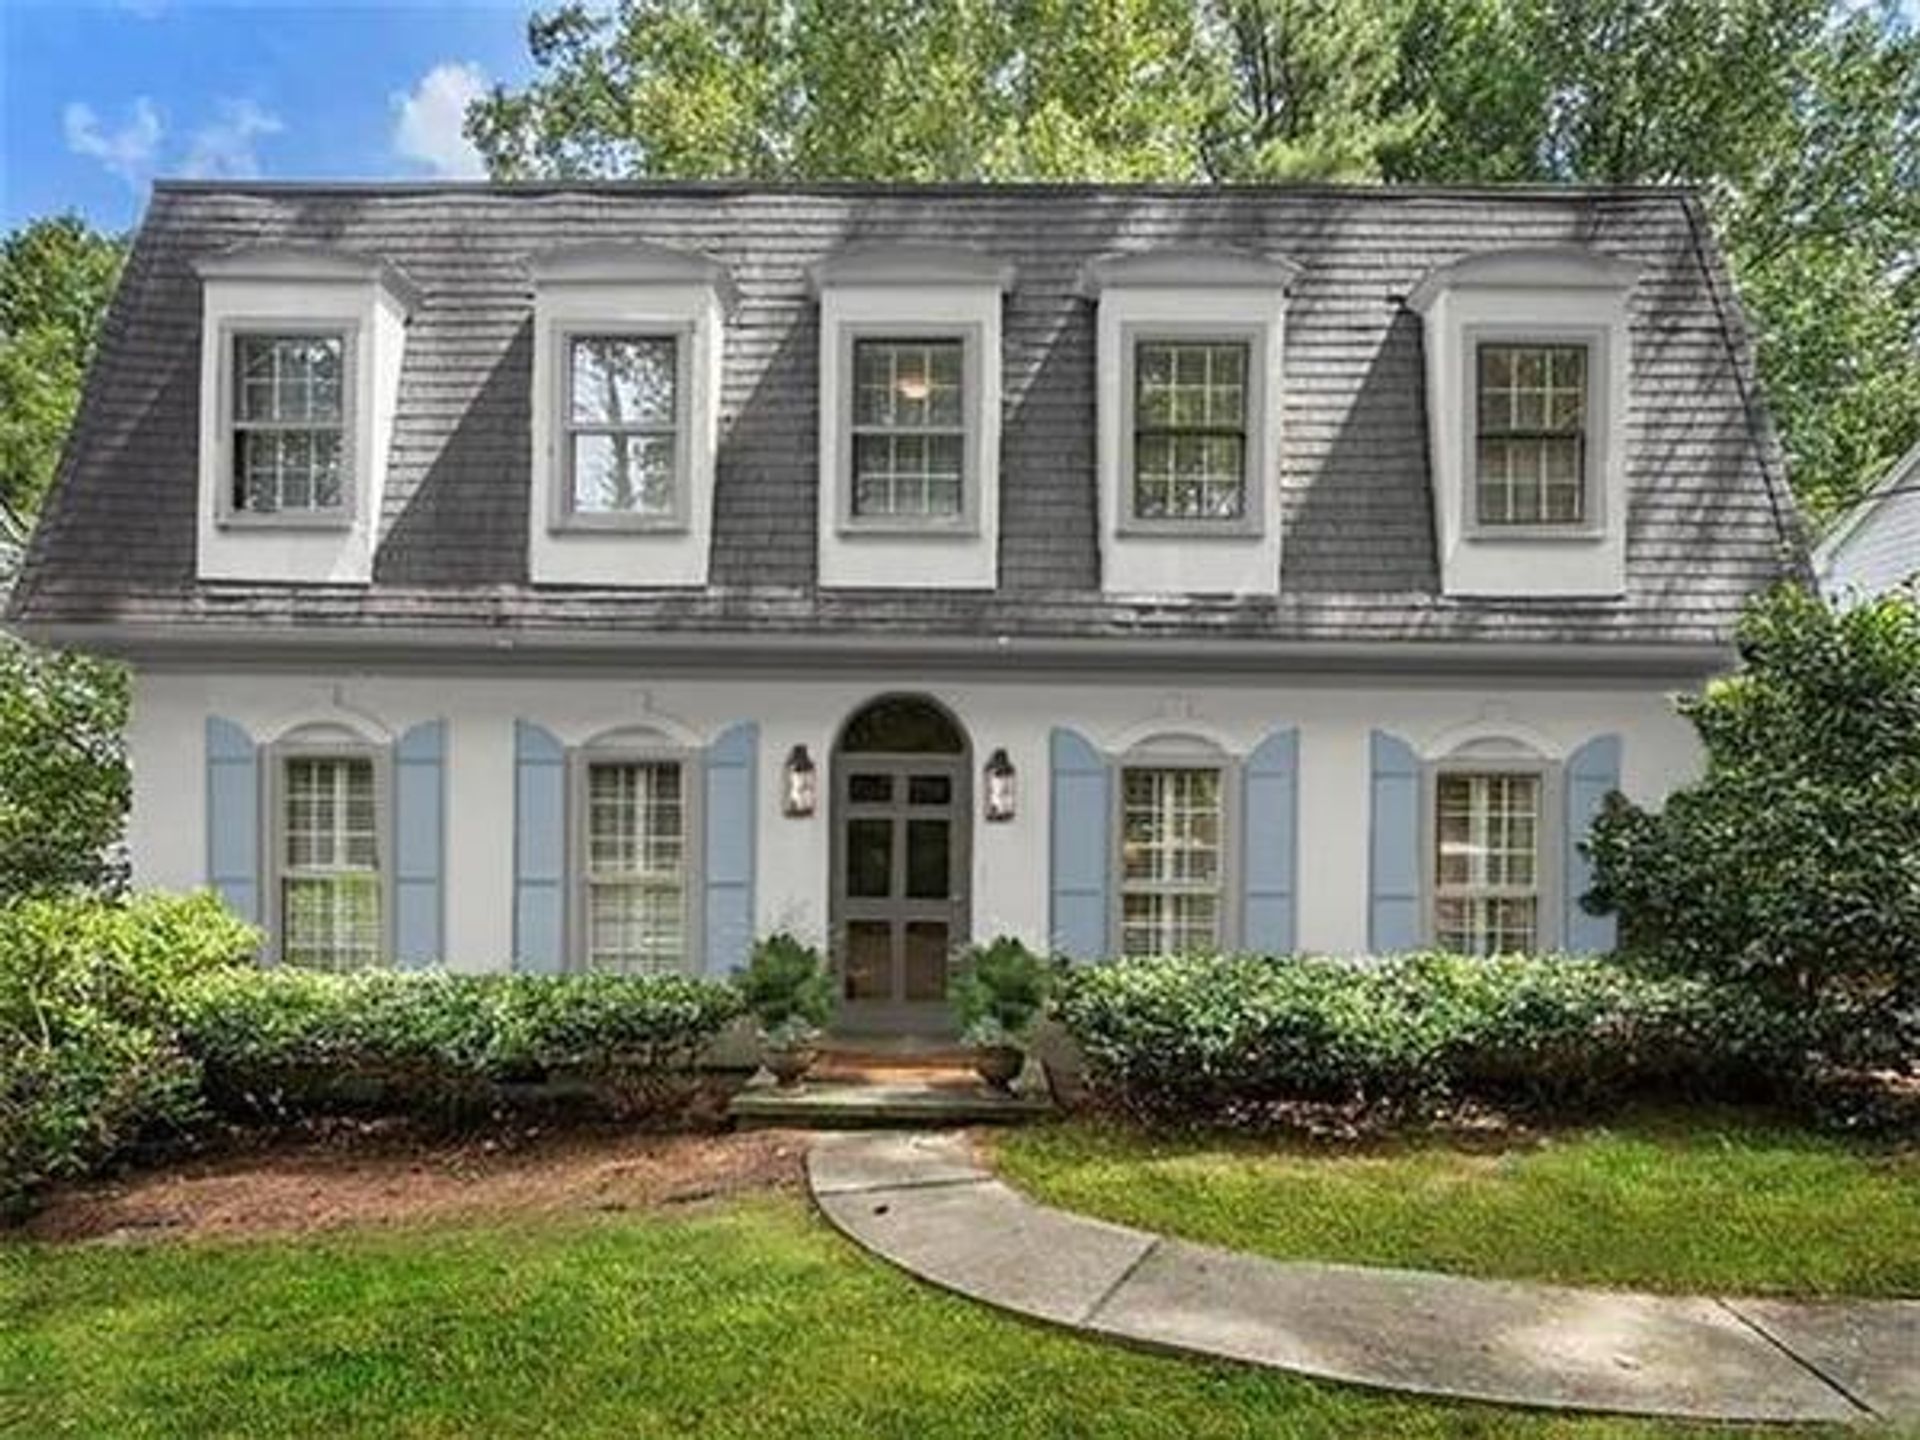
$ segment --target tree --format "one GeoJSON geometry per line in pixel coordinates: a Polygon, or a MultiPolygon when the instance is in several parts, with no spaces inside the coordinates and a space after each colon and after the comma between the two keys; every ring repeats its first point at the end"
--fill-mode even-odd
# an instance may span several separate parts
{"type": "Polygon", "coordinates": [[[880,0],[849,6],[828,0],[623,0],[608,14],[575,3],[532,18],[528,36],[540,75],[521,92],[497,90],[469,112],[468,128],[496,176],[696,176],[761,178],[1226,180],[1375,177],[1398,181],[1583,181],[1687,183],[1704,194],[1758,333],[1758,358],[1804,505],[1819,519],[1839,511],[1920,433],[1920,42],[1894,0],[1153,0],[880,0]]]}
{"type": "Polygon", "coordinates": [[[32,515],[49,484],[75,410],[98,328],[116,285],[124,256],[122,241],[93,232],[79,217],[70,214],[33,221],[0,241],[0,503],[20,517],[32,515]]]}
{"type": "MultiPolygon", "coordinates": [[[[114,887],[123,877],[117,843],[129,796],[123,740],[128,688],[122,667],[82,655],[41,652],[0,635],[0,898],[76,888],[114,887]]],[[[78,402],[80,385],[123,260],[121,243],[94,233],[75,216],[35,220],[0,241],[0,598],[3,602],[32,515],[50,481],[78,402]]]]}
{"type": "Polygon", "coordinates": [[[1705,751],[1704,773],[1651,813],[1616,795],[1604,807],[1590,838],[1595,880],[1588,908],[1619,913],[1626,946],[1677,971],[1751,984],[1784,1011],[1825,1020],[1828,1038],[1859,1055],[1883,1045],[1896,1056],[1920,1037],[1920,679],[1920,598],[1902,595],[1838,613],[1799,587],[1785,587],[1752,603],[1740,626],[1740,669],[1680,703],[1705,751]]]}

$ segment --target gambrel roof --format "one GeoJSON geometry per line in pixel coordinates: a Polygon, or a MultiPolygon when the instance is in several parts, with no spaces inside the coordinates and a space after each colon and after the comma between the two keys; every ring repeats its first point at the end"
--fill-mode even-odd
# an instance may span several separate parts
{"type": "Polygon", "coordinates": [[[948,637],[1201,639],[1337,645],[1390,641],[1706,646],[1724,643],[1745,596],[1806,562],[1780,455],[1755,386],[1747,331],[1702,212],[1688,193],[1668,189],[1522,188],[959,186],[702,184],[334,185],[199,182],[159,184],[134,245],[60,473],[9,612],[28,633],[281,634],[562,637],[948,637]],[[1627,594],[1618,600],[1450,599],[1439,594],[1423,388],[1422,326],[1406,299],[1433,268],[1490,249],[1570,243],[1633,263],[1627,594]],[[1159,245],[1230,249],[1297,265],[1287,322],[1281,481],[1284,493],[1281,574],[1272,597],[1134,601],[1101,593],[1096,519],[1094,310],[1083,276],[1100,257],[1159,245]],[[238,245],[316,245],[359,253],[396,268],[415,288],[372,586],[197,582],[195,528],[201,301],[195,261],[238,245]],[[532,256],[570,246],[639,241],[695,252],[724,264],[739,294],[727,325],[710,585],[698,591],[550,588],[528,584],[532,256]],[[1000,589],[991,593],[821,590],[816,584],[818,308],[808,271],[848,244],[965,244],[1014,268],[1005,303],[1000,589]]]}

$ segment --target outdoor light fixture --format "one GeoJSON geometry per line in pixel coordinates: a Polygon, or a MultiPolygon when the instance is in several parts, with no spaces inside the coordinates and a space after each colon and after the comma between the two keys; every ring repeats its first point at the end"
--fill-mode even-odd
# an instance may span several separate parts
{"type": "Polygon", "coordinates": [[[984,807],[985,819],[991,822],[1007,821],[1014,817],[1016,806],[1016,770],[1004,748],[996,748],[984,766],[984,807]]]}
{"type": "Polygon", "coordinates": [[[791,749],[785,763],[785,789],[784,812],[788,817],[803,818],[811,816],[816,809],[818,786],[817,768],[804,745],[796,744],[791,749]]]}

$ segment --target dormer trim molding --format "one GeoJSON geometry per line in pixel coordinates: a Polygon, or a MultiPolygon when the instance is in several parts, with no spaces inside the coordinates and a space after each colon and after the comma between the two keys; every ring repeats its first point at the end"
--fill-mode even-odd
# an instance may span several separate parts
{"type": "Polygon", "coordinates": [[[739,292],[727,265],[709,256],[643,241],[595,242],[554,247],[528,256],[527,267],[537,288],[577,284],[609,286],[704,285],[714,290],[729,311],[737,306],[739,292]]]}
{"type": "Polygon", "coordinates": [[[929,242],[850,243],[809,267],[808,278],[813,295],[834,287],[987,287],[1003,294],[1012,289],[1017,273],[1014,264],[972,247],[929,242]]]}
{"type": "Polygon", "coordinates": [[[423,291],[400,267],[382,257],[332,246],[271,243],[239,246],[194,260],[193,267],[203,281],[307,282],[371,282],[379,284],[408,317],[422,304],[423,291]]]}
{"type": "Polygon", "coordinates": [[[1108,289],[1125,287],[1194,290],[1233,289],[1271,289],[1285,294],[1305,270],[1293,260],[1244,249],[1173,246],[1108,254],[1088,263],[1080,274],[1080,293],[1094,299],[1108,289]]]}
{"type": "Polygon", "coordinates": [[[1443,292],[1462,289],[1506,289],[1567,291],[1588,290],[1629,291],[1639,278],[1639,267],[1627,261],[1580,246],[1565,245],[1500,249],[1473,253],[1430,269],[1407,297],[1408,307],[1425,316],[1443,292]]]}

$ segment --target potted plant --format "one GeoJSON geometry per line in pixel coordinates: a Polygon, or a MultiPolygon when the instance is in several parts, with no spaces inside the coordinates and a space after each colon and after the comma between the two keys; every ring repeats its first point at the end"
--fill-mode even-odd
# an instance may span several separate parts
{"type": "Polygon", "coordinates": [[[1016,939],[1003,936],[968,950],[955,992],[963,1042],[973,1049],[976,1071],[990,1087],[1008,1091],[1022,1070],[1032,1027],[1045,1006],[1051,982],[1051,965],[1016,939]]]}
{"type": "Polygon", "coordinates": [[[762,1048],[762,1062],[782,1088],[798,1085],[816,1059],[815,1040],[832,1015],[833,987],[819,951],[783,931],[756,942],[747,965],[735,979],[746,1006],[757,1022],[762,1048]]]}

